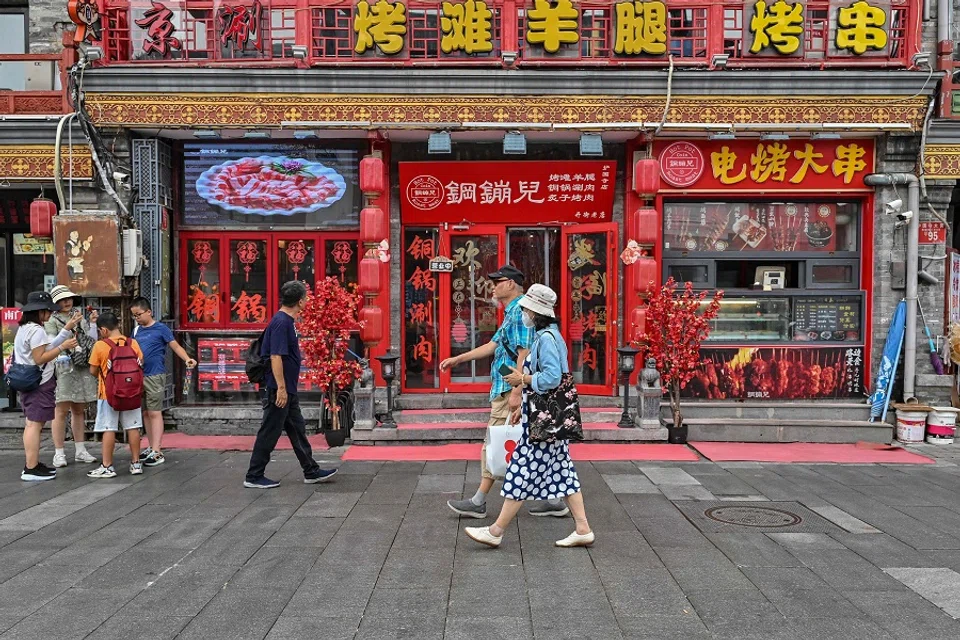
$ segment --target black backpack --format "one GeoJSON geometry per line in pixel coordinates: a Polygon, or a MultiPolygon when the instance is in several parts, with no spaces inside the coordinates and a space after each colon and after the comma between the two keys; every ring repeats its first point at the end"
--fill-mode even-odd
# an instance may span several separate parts
{"type": "Polygon", "coordinates": [[[265,333],[265,329],[258,337],[251,342],[245,360],[245,372],[250,382],[254,384],[263,384],[265,380],[268,369],[268,365],[260,355],[261,347],[265,333]]]}

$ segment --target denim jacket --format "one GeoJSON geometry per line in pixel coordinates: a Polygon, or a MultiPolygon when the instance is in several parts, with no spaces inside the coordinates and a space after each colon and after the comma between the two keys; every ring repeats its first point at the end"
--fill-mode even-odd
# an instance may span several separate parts
{"type": "Polygon", "coordinates": [[[556,325],[552,325],[537,332],[530,353],[530,371],[532,372],[531,387],[534,392],[541,393],[559,386],[562,374],[569,372],[567,346],[556,325]]]}

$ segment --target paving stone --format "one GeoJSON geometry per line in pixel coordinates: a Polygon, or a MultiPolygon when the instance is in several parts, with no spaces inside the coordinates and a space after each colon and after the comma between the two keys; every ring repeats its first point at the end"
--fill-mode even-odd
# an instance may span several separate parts
{"type": "Polygon", "coordinates": [[[954,618],[960,618],[960,575],[951,569],[941,568],[883,568],[884,572],[892,576],[954,618]]]}
{"type": "Polygon", "coordinates": [[[760,532],[744,532],[740,533],[709,533],[705,536],[738,567],[793,567],[800,566],[801,562],[793,555],[784,548],[760,532]]]}
{"type": "Polygon", "coordinates": [[[779,544],[789,549],[843,549],[844,546],[826,534],[816,533],[766,533],[770,538],[779,544]]]}
{"type": "Polygon", "coordinates": [[[894,640],[894,636],[889,635],[881,626],[862,618],[853,618],[847,617],[842,619],[820,618],[791,618],[787,620],[789,628],[803,638],[842,638],[846,640],[894,640]]]}
{"type": "MultiPolygon", "coordinates": [[[[443,636],[444,640],[475,640],[479,638],[493,638],[505,640],[533,640],[533,634],[531,624],[527,616],[484,615],[460,616],[449,615],[446,621],[445,631],[443,636]]],[[[488,610],[502,613],[499,609],[492,607],[488,610]]]]}
{"type": "Polygon", "coordinates": [[[616,494],[659,494],[660,490],[646,477],[638,473],[636,474],[603,474],[603,479],[612,492],[616,494]]]}
{"type": "Polygon", "coordinates": [[[681,469],[675,468],[639,465],[640,470],[656,485],[700,485],[700,481],[681,469]]]}
{"type": "Polygon", "coordinates": [[[424,475],[438,474],[445,475],[463,475],[466,473],[467,461],[435,461],[435,462],[426,462],[421,473],[424,475]]]}
{"type": "Polygon", "coordinates": [[[294,515],[305,517],[320,517],[347,518],[362,496],[362,492],[333,492],[331,493],[316,493],[298,508],[294,515]]]}
{"type": "Polygon", "coordinates": [[[832,505],[824,506],[811,506],[811,510],[849,532],[856,534],[874,534],[883,533],[880,530],[854,517],[848,513],[832,505]]]}
{"type": "Polygon", "coordinates": [[[759,590],[753,588],[744,590],[718,590],[712,589],[691,591],[686,594],[689,601],[700,618],[705,621],[722,621],[734,618],[745,619],[749,618],[768,619],[772,617],[782,617],[777,609],[759,590]]]}
{"type": "Polygon", "coordinates": [[[625,639],[640,640],[683,640],[688,639],[695,640],[712,638],[711,634],[696,614],[692,612],[681,615],[668,615],[659,613],[654,615],[633,616],[617,615],[617,621],[625,639]]]}
{"type": "Polygon", "coordinates": [[[765,590],[764,594],[786,618],[828,617],[839,619],[852,616],[856,617],[859,613],[858,609],[841,595],[837,590],[829,589],[805,589],[765,590]]]}
{"type": "Polygon", "coordinates": [[[401,640],[405,639],[418,640],[440,640],[444,639],[445,619],[441,616],[428,617],[408,614],[387,617],[375,616],[364,616],[355,639],[360,640],[385,640],[392,639],[401,640]]]}
{"type": "Polygon", "coordinates": [[[254,615],[248,612],[247,614],[234,616],[224,615],[213,615],[202,613],[194,618],[177,636],[177,640],[207,640],[224,637],[224,630],[229,630],[229,639],[234,640],[263,640],[275,624],[277,617],[254,615]]]}
{"type": "Polygon", "coordinates": [[[167,615],[164,610],[158,609],[156,613],[151,614],[131,615],[123,609],[107,620],[94,631],[92,635],[98,640],[129,640],[134,637],[140,640],[173,640],[187,624],[191,622],[193,616],[181,616],[167,615]]]}
{"type": "Polygon", "coordinates": [[[661,485],[659,488],[668,499],[677,501],[686,500],[698,500],[715,501],[716,497],[709,491],[701,486],[679,485],[661,485]]]}
{"type": "Polygon", "coordinates": [[[282,615],[273,625],[267,635],[265,640],[302,640],[306,638],[323,638],[323,640],[352,640],[357,632],[359,624],[352,619],[304,617],[282,615]]]}
{"type": "Polygon", "coordinates": [[[464,476],[460,475],[420,475],[415,490],[416,493],[450,493],[458,495],[463,491],[464,485],[464,476]]]}

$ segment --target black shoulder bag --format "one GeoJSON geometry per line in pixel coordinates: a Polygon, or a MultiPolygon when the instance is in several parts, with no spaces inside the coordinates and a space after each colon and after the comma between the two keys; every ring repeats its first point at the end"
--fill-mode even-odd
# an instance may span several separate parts
{"type": "Polygon", "coordinates": [[[16,351],[14,346],[13,357],[13,361],[9,369],[4,376],[4,381],[8,389],[20,392],[29,392],[35,390],[40,387],[42,376],[42,368],[38,365],[33,365],[16,362],[16,351]]]}
{"type": "MultiPolygon", "coordinates": [[[[554,442],[558,440],[580,441],[584,439],[579,399],[572,373],[562,373],[558,387],[541,393],[528,392],[528,437],[531,442],[554,442]]],[[[551,337],[556,340],[551,332],[551,337]]]]}

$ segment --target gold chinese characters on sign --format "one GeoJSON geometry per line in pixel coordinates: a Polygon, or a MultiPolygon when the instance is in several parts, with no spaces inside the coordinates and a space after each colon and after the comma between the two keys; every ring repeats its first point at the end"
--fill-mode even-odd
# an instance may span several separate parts
{"type": "Polygon", "coordinates": [[[761,184],[769,182],[799,184],[809,176],[829,174],[849,186],[856,176],[868,167],[867,149],[855,142],[837,145],[830,159],[825,152],[818,152],[812,143],[804,143],[802,149],[789,149],[785,143],[766,143],[760,142],[748,158],[742,158],[729,146],[725,145],[710,153],[710,164],[714,178],[724,185],[734,185],[749,179],[752,183],[761,184]]]}
{"type": "Polygon", "coordinates": [[[856,0],[852,2],[832,2],[826,15],[822,9],[811,10],[803,0],[790,3],[784,0],[746,0],[743,10],[743,56],[799,56],[804,54],[805,45],[822,51],[824,36],[829,38],[828,51],[831,56],[885,54],[888,48],[891,8],[887,0],[856,0]]]}

